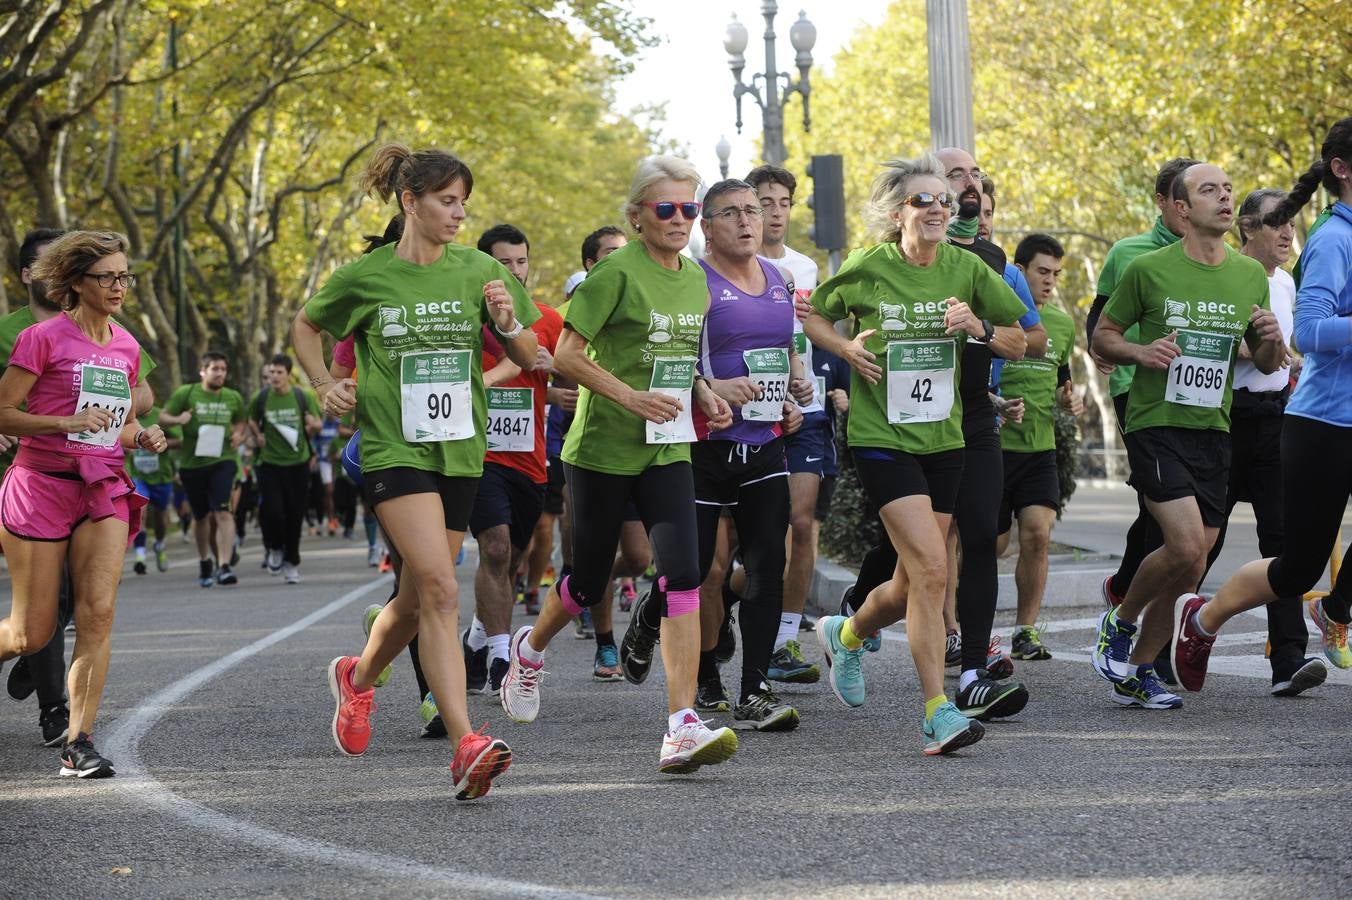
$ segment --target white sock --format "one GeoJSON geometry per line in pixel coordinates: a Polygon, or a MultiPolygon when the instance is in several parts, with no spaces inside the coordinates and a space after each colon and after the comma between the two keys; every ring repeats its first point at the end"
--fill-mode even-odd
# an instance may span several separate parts
{"type": "Polygon", "coordinates": [[[135,556],[136,560],[140,561],[144,561],[146,557],[146,550],[144,546],[140,546],[135,548],[135,556]]]}
{"type": "Polygon", "coordinates": [[[476,615],[473,620],[466,642],[469,649],[476,652],[484,648],[488,644],[489,640],[483,624],[476,615]]]}
{"type": "Polygon", "coordinates": [[[1200,621],[1200,608],[1192,614],[1191,623],[1200,635],[1207,638],[1214,638],[1215,634],[1207,631],[1200,621]]]}
{"type": "Polygon", "coordinates": [[[780,622],[774,650],[781,649],[790,640],[796,640],[802,617],[802,613],[790,613],[786,612],[781,614],[780,622]]]}
{"type": "Polygon", "coordinates": [[[959,691],[965,690],[968,686],[974,682],[980,677],[978,670],[965,670],[960,673],[959,682],[959,691]]]}
{"type": "MultiPolygon", "coordinates": [[[[509,659],[509,655],[510,635],[504,633],[497,635],[487,636],[486,641],[489,648],[489,660],[500,659],[506,660],[509,659]]],[[[523,649],[528,649],[523,646],[523,649]]]]}
{"type": "Polygon", "coordinates": [[[544,655],[544,651],[537,651],[531,647],[528,640],[524,639],[520,643],[518,649],[519,656],[522,661],[529,664],[533,667],[537,668],[543,665],[544,655]]]}
{"type": "Polygon", "coordinates": [[[673,733],[683,724],[688,716],[694,716],[695,714],[692,708],[685,708],[670,714],[669,717],[668,732],[673,733]]]}

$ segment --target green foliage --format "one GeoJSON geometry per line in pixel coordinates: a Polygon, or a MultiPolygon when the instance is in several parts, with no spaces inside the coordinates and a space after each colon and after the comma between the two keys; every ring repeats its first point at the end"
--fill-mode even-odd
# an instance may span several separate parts
{"type": "Polygon", "coordinates": [[[1056,458],[1059,484],[1059,496],[1062,510],[1057,512],[1059,520],[1067,503],[1076,490],[1079,470],[1079,458],[1080,438],[1077,418],[1057,407],[1055,415],[1056,458]]]}
{"type": "Polygon", "coordinates": [[[871,509],[868,499],[859,481],[844,439],[846,425],[843,417],[837,420],[837,447],[840,466],[828,514],[820,529],[820,549],[823,554],[842,564],[857,567],[868,550],[875,545],[882,535],[881,525],[875,510],[871,509]]]}

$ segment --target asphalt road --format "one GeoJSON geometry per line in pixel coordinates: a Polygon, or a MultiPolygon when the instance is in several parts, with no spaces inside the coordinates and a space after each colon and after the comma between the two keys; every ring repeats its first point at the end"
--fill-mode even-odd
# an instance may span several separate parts
{"type": "MultiPolygon", "coordinates": [[[[96,740],[118,766],[118,778],[90,782],[56,778],[58,752],[38,746],[35,704],[0,700],[0,896],[346,897],[355,896],[877,897],[932,896],[1120,897],[1153,894],[1181,897],[1348,896],[1352,886],[1345,836],[1352,800],[1351,672],[1299,699],[1269,697],[1260,618],[1244,617],[1230,626],[1208,685],[1177,711],[1123,710],[1086,664],[1093,608],[1057,610],[1048,635],[1056,660],[1017,664],[1033,700],[1017,719],[991,725],[985,741],[951,758],[920,755],[919,691],[900,632],[865,664],[871,698],[862,710],[845,709],[823,684],[783,690],[803,712],[803,727],[790,734],[746,735],[734,761],[687,777],[660,776],[655,770],[664,717],[660,671],[643,687],[592,682],[590,644],[563,633],[549,652],[541,717],[530,727],[510,724],[492,698],[471,697],[472,715],[513,746],[516,763],[485,799],[463,805],[451,797],[449,744],[419,739],[416,690],[406,658],[378,694],[371,750],[361,759],[342,758],[332,745],[325,667],[333,656],[359,649],[361,610],[389,590],[353,544],[307,539],[302,584],[288,587],[258,571],[257,545],[247,548],[239,587],[199,590],[188,548],[173,542],[174,569],[126,579],[115,626],[113,663],[96,740]]],[[[463,573],[468,598],[472,550],[463,573]]]]}

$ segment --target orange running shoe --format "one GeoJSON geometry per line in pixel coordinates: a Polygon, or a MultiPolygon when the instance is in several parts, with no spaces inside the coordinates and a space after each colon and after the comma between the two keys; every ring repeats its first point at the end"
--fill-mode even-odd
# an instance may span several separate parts
{"type": "Polygon", "coordinates": [[[462,801],[475,799],[489,793],[493,779],[507,772],[512,760],[512,752],[505,742],[485,734],[486,724],[477,731],[467,734],[460,741],[450,768],[455,783],[456,799],[462,801]]]}
{"type": "Polygon", "coordinates": [[[339,750],[347,756],[360,756],[366,751],[370,739],[370,716],[374,709],[374,688],[359,691],[353,684],[353,674],[360,658],[353,656],[335,658],[329,666],[329,684],[336,704],[331,733],[339,750]]]}
{"type": "Polygon", "coordinates": [[[379,573],[385,573],[393,571],[393,567],[390,555],[387,550],[383,555],[378,568],[379,573]]]}

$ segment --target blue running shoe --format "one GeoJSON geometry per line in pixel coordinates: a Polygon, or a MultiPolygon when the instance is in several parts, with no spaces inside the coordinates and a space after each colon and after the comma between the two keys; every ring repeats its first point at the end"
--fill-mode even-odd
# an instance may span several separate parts
{"type": "Polygon", "coordinates": [[[817,633],[829,670],[829,682],[834,693],[846,706],[857,707],[864,705],[866,694],[862,666],[863,649],[850,650],[841,643],[840,635],[843,624],[848,620],[842,616],[829,616],[818,621],[817,633]]]}
{"type": "Polygon", "coordinates": [[[1115,684],[1122,684],[1136,675],[1136,669],[1129,662],[1133,638],[1137,632],[1137,626],[1117,620],[1116,609],[1110,609],[1100,616],[1097,641],[1092,657],[1092,664],[1096,672],[1103,678],[1115,684]]]}
{"type": "Polygon", "coordinates": [[[971,745],[979,741],[984,735],[984,726],[979,722],[964,716],[952,702],[946,702],[938,708],[932,716],[925,720],[922,730],[925,741],[922,751],[926,755],[937,755],[951,753],[962,747],[971,745]]]}
{"type": "Polygon", "coordinates": [[[1167,709],[1182,708],[1183,702],[1181,698],[1167,690],[1157,677],[1152,666],[1144,665],[1136,667],[1134,674],[1121,683],[1114,685],[1111,699],[1116,703],[1123,706],[1133,706],[1148,709],[1167,709]]]}

